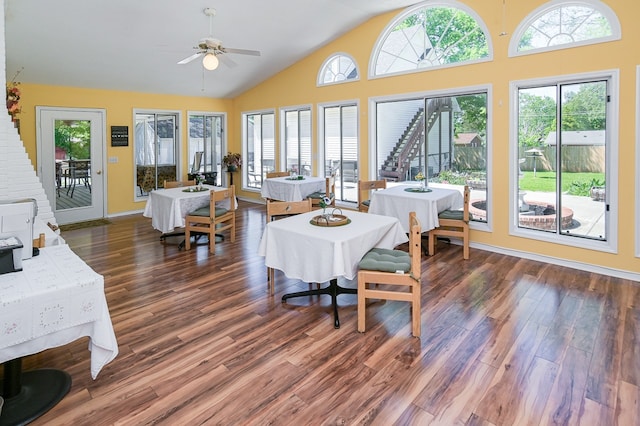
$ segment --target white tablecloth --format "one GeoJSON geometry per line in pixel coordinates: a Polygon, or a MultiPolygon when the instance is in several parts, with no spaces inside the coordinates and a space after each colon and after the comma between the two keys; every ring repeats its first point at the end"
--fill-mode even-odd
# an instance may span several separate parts
{"type": "Polygon", "coordinates": [[[65,245],[40,248],[40,255],[22,262],[23,271],[0,275],[0,363],[63,345],[85,336],[90,338],[88,347],[91,352],[91,375],[95,379],[103,366],[115,358],[118,353],[118,347],[105,298],[103,277],[95,272],[65,245]]]}
{"type": "MultiPolygon", "coordinates": [[[[185,192],[186,187],[181,187],[177,188],[161,189],[150,191],[143,215],[152,219],[152,224],[153,228],[165,233],[173,232],[175,228],[180,228],[185,226],[185,218],[188,213],[209,204],[210,195],[210,191],[194,192],[185,192]]],[[[223,187],[204,185],[204,187],[215,191],[219,191],[227,189],[223,187]]],[[[226,205],[220,204],[225,208],[229,208],[229,203],[226,201],[226,205]]]]}
{"type": "Polygon", "coordinates": [[[391,249],[407,241],[407,236],[396,218],[352,211],[346,211],[342,213],[351,219],[351,223],[343,226],[329,227],[312,225],[309,220],[321,213],[320,209],[271,222],[266,225],[258,250],[259,255],[264,256],[266,266],[283,271],[287,277],[304,281],[322,283],[338,277],[356,278],[359,262],[366,252],[375,247],[391,249]]]}
{"type": "Polygon", "coordinates": [[[438,213],[448,209],[457,209],[462,208],[464,200],[461,191],[439,188],[430,188],[432,192],[406,192],[405,188],[418,188],[418,183],[393,186],[383,190],[372,191],[370,204],[369,213],[395,217],[399,219],[405,232],[409,233],[409,213],[414,210],[421,224],[421,232],[426,232],[439,226],[438,213]]]}
{"type": "Polygon", "coordinates": [[[316,191],[326,191],[326,179],[323,177],[305,176],[303,180],[291,180],[287,177],[282,177],[265,179],[262,184],[261,193],[262,197],[282,201],[299,201],[303,200],[316,191]]]}

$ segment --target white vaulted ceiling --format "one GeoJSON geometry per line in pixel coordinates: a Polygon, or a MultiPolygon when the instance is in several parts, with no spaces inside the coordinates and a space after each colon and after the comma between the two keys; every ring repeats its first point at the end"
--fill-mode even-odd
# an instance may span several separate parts
{"type": "Polygon", "coordinates": [[[6,52],[6,79],[11,81],[19,70],[17,81],[29,83],[219,98],[233,97],[254,86],[303,58],[315,50],[378,14],[406,7],[417,2],[410,0],[137,0],[5,0],[6,52]],[[209,35],[209,18],[202,12],[206,8],[216,8],[211,34],[227,47],[261,51],[260,57],[229,54],[237,66],[230,68],[222,64],[215,71],[204,71],[200,59],[185,65],[177,65],[178,61],[192,54],[199,40],[209,35]]]}

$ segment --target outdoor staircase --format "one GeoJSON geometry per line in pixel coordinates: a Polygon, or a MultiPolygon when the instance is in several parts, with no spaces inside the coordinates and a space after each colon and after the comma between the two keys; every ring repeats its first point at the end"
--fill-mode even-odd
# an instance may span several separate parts
{"type": "MultiPolygon", "coordinates": [[[[389,181],[401,181],[406,180],[410,167],[411,163],[420,152],[425,140],[424,134],[425,128],[425,113],[423,108],[419,108],[400,138],[383,163],[379,172],[380,177],[389,181]]],[[[433,112],[429,116],[426,128],[428,133],[438,120],[443,110],[451,110],[451,98],[437,98],[428,101],[428,109],[433,112]]]]}

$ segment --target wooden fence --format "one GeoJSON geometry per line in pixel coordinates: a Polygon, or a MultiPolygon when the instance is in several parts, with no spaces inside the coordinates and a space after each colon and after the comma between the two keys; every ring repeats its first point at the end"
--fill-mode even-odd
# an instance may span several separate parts
{"type": "MultiPolygon", "coordinates": [[[[566,172],[582,172],[603,173],[605,169],[605,145],[597,146],[567,146],[563,147],[562,156],[562,170],[566,172]]],[[[454,170],[465,171],[486,170],[486,151],[484,147],[454,146],[454,170]]],[[[542,156],[535,158],[524,152],[527,148],[519,148],[519,158],[525,158],[525,160],[520,166],[520,170],[525,171],[534,171],[534,162],[536,171],[550,171],[557,170],[556,165],[556,146],[547,146],[538,149],[542,152],[542,156]]]]}

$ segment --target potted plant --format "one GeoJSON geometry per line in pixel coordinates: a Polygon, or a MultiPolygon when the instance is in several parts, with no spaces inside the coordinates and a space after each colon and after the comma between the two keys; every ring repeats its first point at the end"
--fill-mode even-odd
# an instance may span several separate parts
{"type": "Polygon", "coordinates": [[[229,172],[234,172],[240,167],[242,162],[240,153],[234,153],[228,152],[228,154],[223,157],[222,162],[223,164],[229,172]]]}

